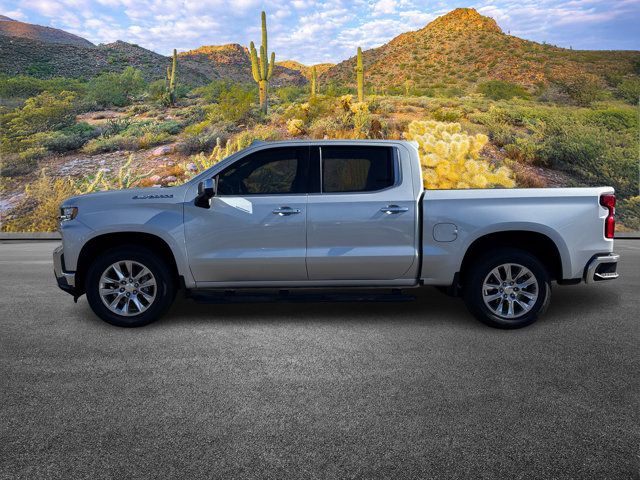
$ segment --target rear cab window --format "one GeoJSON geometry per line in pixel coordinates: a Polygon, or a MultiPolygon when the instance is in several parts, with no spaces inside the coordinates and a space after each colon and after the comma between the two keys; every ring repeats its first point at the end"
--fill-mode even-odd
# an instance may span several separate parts
{"type": "Polygon", "coordinates": [[[359,193],[380,191],[393,186],[397,181],[393,147],[369,146],[320,146],[321,193],[359,193]]]}

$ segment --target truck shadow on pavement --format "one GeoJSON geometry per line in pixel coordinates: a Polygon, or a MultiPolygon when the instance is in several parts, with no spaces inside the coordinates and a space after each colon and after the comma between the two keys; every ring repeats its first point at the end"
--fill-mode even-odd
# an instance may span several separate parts
{"type": "MultiPolygon", "coordinates": [[[[468,313],[461,298],[449,297],[432,288],[409,289],[404,292],[415,297],[414,301],[354,302],[347,301],[333,302],[306,302],[222,303],[199,303],[179,293],[174,304],[166,315],[158,321],[144,328],[163,328],[168,325],[183,324],[201,324],[215,322],[251,323],[276,322],[323,322],[388,323],[453,324],[485,328],[468,313]]],[[[554,285],[551,306],[538,325],[572,321],[598,309],[615,307],[624,300],[613,288],[560,286],[554,285]]],[[[86,317],[99,321],[86,305],[86,317]]]]}

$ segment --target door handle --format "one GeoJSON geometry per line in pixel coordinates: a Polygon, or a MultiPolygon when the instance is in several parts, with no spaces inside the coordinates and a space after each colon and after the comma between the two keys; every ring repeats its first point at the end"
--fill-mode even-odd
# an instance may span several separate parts
{"type": "Polygon", "coordinates": [[[300,209],[294,209],[290,207],[284,206],[279,208],[274,209],[272,213],[281,216],[285,216],[302,213],[300,209]]]}
{"type": "Polygon", "coordinates": [[[401,207],[397,205],[388,205],[388,206],[381,208],[380,211],[386,214],[397,214],[409,211],[408,207],[401,207]]]}

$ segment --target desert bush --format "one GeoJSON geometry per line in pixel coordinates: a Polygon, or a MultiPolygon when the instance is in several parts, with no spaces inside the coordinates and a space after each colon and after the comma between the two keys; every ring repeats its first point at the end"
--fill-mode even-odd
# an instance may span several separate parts
{"type": "Polygon", "coordinates": [[[118,119],[109,122],[104,128],[100,136],[91,140],[83,146],[83,152],[92,154],[122,150],[132,151],[147,148],[167,142],[171,140],[172,136],[180,132],[182,128],[180,123],[173,120],[159,122],[148,120],[137,122],[130,121],[129,119],[118,119]]]}
{"type": "Polygon", "coordinates": [[[304,120],[294,118],[287,121],[287,130],[291,135],[296,136],[300,136],[305,134],[304,120]]]}
{"type": "Polygon", "coordinates": [[[510,159],[524,163],[535,163],[538,147],[529,139],[520,137],[515,139],[515,143],[509,143],[504,146],[505,153],[510,159]]]}
{"type": "Polygon", "coordinates": [[[331,137],[335,136],[335,133],[343,127],[342,123],[337,120],[332,116],[328,116],[326,117],[318,118],[311,123],[308,129],[309,134],[312,138],[321,139],[325,137],[331,137]]]}
{"type": "Polygon", "coordinates": [[[114,174],[110,169],[102,168],[98,170],[96,174],[86,177],[74,184],[74,188],[77,193],[82,194],[90,193],[98,191],[124,189],[131,188],[139,185],[140,181],[152,175],[151,171],[144,173],[131,166],[134,159],[134,155],[129,155],[127,161],[114,174]]]}
{"type": "Polygon", "coordinates": [[[24,232],[55,231],[57,227],[57,218],[59,214],[59,206],[65,199],[76,194],[76,190],[72,181],[67,178],[58,178],[52,177],[43,169],[39,177],[34,181],[26,185],[24,198],[21,203],[16,209],[17,213],[3,224],[2,230],[12,232],[24,232]]]}
{"type": "Polygon", "coordinates": [[[517,84],[499,80],[492,80],[478,84],[477,91],[485,96],[494,100],[507,100],[515,97],[528,98],[529,94],[523,87],[517,84]]]}
{"type": "Polygon", "coordinates": [[[82,94],[86,89],[86,83],[79,80],[70,78],[58,77],[47,79],[42,79],[26,75],[10,76],[4,74],[0,74],[0,98],[6,99],[11,98],[24,98],[33,97],[47,91],[51,93],[59,93],[65,91],[82,94]]]}
{"type": "Polygon", "coordinates": [[[417,141],[419,145],[425,188],[434,189],[469,188],[483,188],[496,186],[513,187],[514,183],[510,169],[506,167],[495,169],[487,161],[480,159],[480,152],[489,139],[485,135],[480,134],[472,136],[462,132],[460,124],[431,121],[413,121],[408,125],[408,130],[405,134],[405,139],[417,141]]]}
{"type": "Polygon", "coordinates": [[[76,95],[71,92],[62,92],[55,95],[48,92],[44,92],[27,100],[21,108],[0,116],[0,150],[7,153],[18,152],[25,158],[29,151],[39,150],[46,154],[46,149],[38,143],[37,133],[53,131],[65,128],[73,124],[75,119],[76,105],[75,106],[76,95]]]}
{"type": "Polygon", "coordinates": [[[637,105],[640,101],[640,78],[629,78],[624,80],[619,84],[617,88],[616,95],[621,98],[628,103],[633,105],[637,105]]]}
{"type": "Polygon", "coordinates": [[[161,103],[165,100],[166,96],[167,89],[166,84],[166,80],[156,80],[148,84],[146,88],[146,98],[152,101],[157,103],[161,103]]]}
{"type": "Polygon", "coordinates": [[[140,71],[132,67],[128,67],[121,73],[104,73],[91,80],[88,85],[86,98],[87,102],[101,108],[115,106],[120,107],[129,105],[136,96],[144,91],[145,84],[140,71]]]}
{"type": "Polygon", "coordinates": [[[39,141],[48,152],[62,153],[79,149],[86,143],[100,134],[98,129],[84,122],[82,122],[58,131],[39,134],[45,136],[39,141]]]}
{"type": "Polygon", "coordinates": [[[351,105],[352,118],[354,134],[354,138],[367,138],[371,127],[371,115],[369,111],[368,104],[365,102],[359,102],[351,105]]]}
{"type": "Polygon", "coordinates": [[[234,84],[228,89],[222,90],[219,95],[218,102],[207,107],[207,120],[211,123],[215,123],[219,121],[225,121],[235,123],[245,122],[250,119],[252,112],[252,105],[255,99],[255,94],[253,90],[240,85],[234,84]]]}
{"type": "Polygon", "coordinates": [[[567,78],[560,80],[553,81],[559,87],[560,91],[564,93],[572,104],[582,106],[590,106],[593,102],[605,98],[605,91],[601,82],[598,78],[590,75],[578,75],[576,76],[567,78]]]}
{"type": "Polygon", "coordinates": [[[430,114],[436,121],[447,122],[455,122],[459,120],[463,115],[461,110],[453,108],[447,108],[439,107],[430,114]]]}
{"type": "Polygon", "coordinates": [[[286,87],[281,87],[275,90],[275,97],[281,101],[288,103],[297,101],[308,96],[308,88],[300,86],[284,86],[286,87]]]}
{"type": "Polygon", "coordinates": [[[616,209],[616,213],[621,223],[625,225],[626,227],[636,231],[640,230],[640,196],[637,195],[620,200],[616,209]]]}
{"type": "Polygon", "coordinates": [[[586,118],[589,123],[604,127],[605,128],[612,131],[622,131],[628,129],[638,130],[638,114],[635,108],[627,107],[607,107],[609,108],[588,111],[586,114],[586,118]]]}
{"type": "Polygon", "coordinates": [[[231,80],[222,79],[220,80],[214,80],[208,84],[194,89],[192,92],[193,95],[204,99],[208,103],[218,103],[222,93],[232,88],[234,84],[231,80]]]}

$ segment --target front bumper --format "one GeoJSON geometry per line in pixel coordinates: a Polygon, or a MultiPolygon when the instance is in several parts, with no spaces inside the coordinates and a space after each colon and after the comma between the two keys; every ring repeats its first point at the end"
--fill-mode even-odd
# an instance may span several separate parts
{"type": "Polygon", "coordinates": [[[59,287],[66,292],[75,296],[76,292],[75,272],[66,272],[64,269],[64,264],[63,247],[59,245],[53,252],[53,259],[54,273],[59,287]]]}
{"type": "Polygon", "coordinates": [[[585,274],[584,279],[586,283],[593,283],[608,280],[617,279],[619,275],[617,272],[617,266],[619,258],[619,255],[614,253],[603,255],[597,255],[590,261],[585,269],[585,274]]]}

